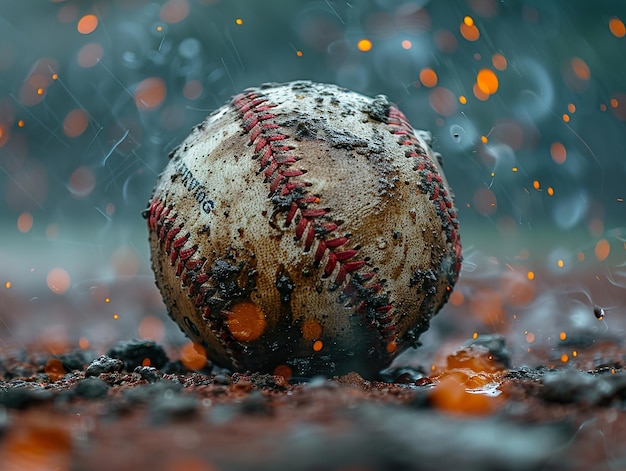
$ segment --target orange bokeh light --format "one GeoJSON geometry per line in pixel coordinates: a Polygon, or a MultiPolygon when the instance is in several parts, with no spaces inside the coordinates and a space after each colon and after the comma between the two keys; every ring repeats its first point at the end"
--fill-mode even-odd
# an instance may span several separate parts
{"type": "Polygon", "coordinates": [[[570,63],[572,69],[577,78],[581,80],[588,80],[590,77],[590,70],[588,66],[585,61],[575,56],[570,63]]]}
{"type": "Polygon", "coordinates": [[[624,23],[621,19],[614,17],[609,20],[609,28],[611,32],[615,37],[620,38],[624,37],[626,34],[626,27],[624,23]]]}
{"type": "Polygon", "coordinates": [[[84,166],[80,166],[71,174],[68,187],[70,191],[75,198],[84,198],[90,195],[95,188],[96,180],[94,172],[88,167],[84,166]]]}
{"type": "Polygon", "coordinates": [[[508,65],[507,59],[501,54],[497,53],[492,56],[492,64],[497,70],[502,71],[506,69],[508,65]]]}
{"type": "Polygon", "coordinates": [[[190,9],[189,4],[187,0],[167,0],[161,8],[160,12],[160,16],[161,20],[165,22],[170,24],[177,23],[183,20],[188,16],[190,9]]]}
{"type": "Polygon", "coordinates": [[[594,251],[596,258],[600,261],[606,260],[610,253],[610,243],[606,239],[602,239],[597,242],[595,246],[594,251]]]}
{"type": "Polygon", "coordinates": [[[372,49],[373,45],[371,40],[364,38],[365,39],[360,39],[357,44],[357,48],[359,51],[366,52],[370,51],[372,49]]]}
{"type": "Polygon", "coordinates": [[[78,108],[69,112],[66,116],[63,123],[63,129],[66,136],[73,138],[80,136],[87,128],[89,120],[87,115],[83,109],[78,108]]]}
{"type": "Polygon", "coordinates": [[[563,164],[566,160],[567,154],[565,146],[557,141],[551,144],[550,151],[551,155],[554,162],[558,164],[563,164]]]}
{"type": "Polygon", "coordinates": [[[205,349],[199,344],[193,342],[189,342],[182,346],[180,354],[181,354],[181,361],[186,368],[190,370],[200,370],[206,366],[207,361],[205,349]]]}
{"type": "Polygon", "coordinates": [[[499,83],[498,79],[495,73],[490,69],[485,68],[480,70],[477,75],[476,83],[479,89],[484,93],[490,95],[496,93],[498,89],[499,83]]]}
{"type": "Polygon", "coordinates": [[[160,78],[156,77],[152,77],[142,80],[137,86],[134,94],[136,106],[140,109],[147,110],[157,107],[163,102],[166,96],[166,87],[165,82],[160,78]]]}
{"type": "Polygon", "coordinates": [[[507,305],[515,307],[522,307],[528,305],[535,299],[536,289],[536,284],[532,282],[534,274],[530,278],[528,275],[533,272],[511,271],[503,274],[501,278],[501,290],[507,305]]]}
{"type": "Polygon", "coordinates": [[[266,321],[265,316],[261,308],[251,302],[245,301],[234,305],[227,313],[228,317],[226,323],[231,333],[238,341],[247,342],[255,340],[263,334],[266,326],[266,321]]]}
{"type": "Polygon", "coordinates": [[[419,78],[422,84],[427,87],[431,88],[436,86],[438,82],[438,77],[436,73],[433,69],[429,68],[425,68],[420,71],[419,78]]]}
{"type": "Polygon", "coordinates": [[[485,216],[490,215],[496,212],[497,206],[497,200],[495,195],[490,189],[482,187],[478,189],[474,194],[473,201],[477,212],[485,216]]]}
{"type": "Polygon", "coordinates": [[[443,116],[451,116],[456,112],[457,106],[457,102],[456,98],[452,92],[446,88],[442,87],[437,87],[430,91],[429,100],[431,107],[439,114],[443,116]]]}
{"type": "Polygon", "coordinates": [[[99,43],[93,42],[84,45],[78,52],[77,61],[80,66],[84,68],[90,68],[98,64],[98,63],[102,57],[104,52],[102,47],[99,43]]]}
{"type": "Polygon", "coordinates": [[[203,91],[203,87],[202,83],[198,80],[189,80],[184,86],[183,89],[183,94],[187,100],[195,100],[201,96],[203,91]]]}
{"type": "Polygon", "coordinates": [[[478,29],[475,24],[469,25],[464,21],[460,26],[460,32],[463,37],[467,40],[472,42],[478,40],[480,36],[480,33],[478,29]]]}
{"type": "Polygon", "coordinates": [[[33,219],[32,215],[28,212],[24,212],[18,217],[17,224],[18,230],[23,233],[27,233],[31,230],[33,223],[33,219]]]}
{"type": "Polygon", "coordinates": [[[444,29],[440,29],[434,33],[434,42],[437,48],[441,51],[445,53],[451,53],[457,50],[458,44],[457,40],[454,34],[449,31],[444,29]]]}
{"type": "Polygon", "coordinates": [[[47,285],[51,291],[57,294],[63,294],[69,289],[71,282],[69,274],[65,270],[61,268],[54,268],[47,274],[47,285]]]}
{"type": "Polygon", "coordinates": [[[283,365],[279,365],[274,369],[273,374],[277,376],[281,376],[287,380],[291,378],[293,373],[291,368],[287,365],[281,364],[283,365]]]}
{"type": "Polygon", "coordinates": [[[459,306],[463,304],[465,296],[464,295],[460,290],[453,290],[451,294],[450,295],[449,300],[450,304],[454,305],[455,306],[459,306]]]}
{"type": "Polygon", "coordinates": [[[473,92],[476,98],[477,98],[482,101],[487,101],[490,95],[489,94],[482,91],[479,87],[477,83],[474,83],[473,88],[473,92]]]}
{"type": "Polygon", "coordinates": [[[499,329],[502,329],[502,324],[505,323],[504,300],[503,298],[505,294],[495,289],[485,288],[474,292],[471,297],[468,297],[468,307],[469,311],[474,317],[482,322],[487,326],[498,326],[499,329]]]}
{"type": "Polygon", "coordinates": [[[162,321],[156,316],[149,315],[144,317],[143,317],[138,327],[138,331],[140,338],[147,340],[152,340],[156,342],[162,341],[165,335],[165,329],[162,321]]]}
{"type": "Polygon", "coordinates": [[[77,30],[82,34],[89,34],[93,32],[97,28],[98,24],[98,19],[96,15],[92,14],[87,14],[80,19],[77,25],[77,30]]]}

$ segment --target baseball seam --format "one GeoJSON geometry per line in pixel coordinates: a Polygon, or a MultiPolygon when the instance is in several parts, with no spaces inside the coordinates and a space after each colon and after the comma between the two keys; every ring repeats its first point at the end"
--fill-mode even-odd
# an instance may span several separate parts
{"type": "Polygon", "coordinates": [[[419,159],[414,168],[420,174],[420,190],[425,194],[429,194],[429,199],[434,205],[438,215],[441,219],[443,228],[448,242],[452,247],[455,253],[456,261],[454,268],[455,276],[459,274],[462,260],[460,238],[458,232],[458,220],[451,196],[449,195],[439,174],[436,167],[422,147],[405,115],[396,106],[391,106],[389,111],[388,122],[391,132],[398,137],[398,144],[407,148],[405,155],[410,158],[415,158],[419,159]]]}
{"type": "MultiPolygon", "coordinates": [[[[156,233],[162,248],[169,258],[170,265],[176,268],[176,275],[181,281],[181,285],[186,288],[188,297],[193,300],[194,305],[202,310],[203,319],[208,321],[210,316],[212,322],[207,322],[212,331],[220,341],[236,368],[241,366],[238,358],[243,352],[236,340],[232,335],[226,325],[226,313],[212,313],[207,300],[217,292],[210,284],[211,275],[202,269],[206,262],[206,257],[193,257],[199,248],[197,243],[187,247],[190,236],[189,232],[184,232],[184,223],[180,222],[176,212],[172,213],[174,208],[172,204],[166,205],[164,201],[155,199],[151,204],[148,213],[148,227],[156,233]]],[[[199,336],[198,327],[186,316],[185,323],[190,330],[199,336]]]]}
{"type": "MultiPolygon", "coordinates": [[[[314,266],[322,269],[322,278],[332,278],[327,289],[334,290],[343,286],[338,299],[365,317],[370,328],[378,331],[387,353],[392,356],[396,349],[397,331],[393,304],[383,289],[384,282],[378,281],[376,269],[372,268],[363,274],[361,269],[368,265],[366,260],[359,258],[359,246],[350,247],[350,235],[336,235],[339,224],[332,219],[331,209],[322,207],[322,197],[309,191],[312,185],[303,178],[307,171],[295,165],[300,159],[290,137],[281,131],[281,125],[276,123],[275,105],[263,94],[250,90],[234,97],[230,103],[238,113],[243,131],[248,135],[248,144],[254,148],[254,158],[258,160],[257,174],[262,175],[269,186],[269,197],[278,210],[285,213],[284,226],[293,228],[295,240],[303,245],[304,252],[311,252],[314,266]]],[[[196,256],[199,246],[190,242],[190,233],[185,231],[172,205],[155,199],[148,210],[148,225],[156,235],[189,298],[201,311],[204,318],[232,360],[237,369],[241,364],[236,358],[243,353],[242,347],[226,326],[227,312],[212,313],[208,301],[217,293],[211,283],[212,275],[204,269],[207,258],[196,256]]],[[[391,133],[396,136],[398,145],[406,147],[405,157],[417,158],[414,168],[420,175],[419,191],[428,195],[442,221],[442,227],[456,255],[455,274],[459,273],[461,261],[461,249],[455,208],[436,167],[422,147],[404,114],[394,106],[390,106],[385,121],[391,133]]],[[[198,333],[197,327],[185,318],[188,329],[198,333]]]]}
{"type": "Polygon", "coordinates": [[[259,168],[258,173],[262,173],[269,184],[270,196],[284,197],[289,195],[293,197],[286,211],[285,228],[295,224],[295,241],[303,241],[305,253],[311,251],[317,241],[313,256],[314,265],[319,267],[326,256],[322,277],[328,278],[336,272],[329,289],[334,290],[345,284],[340,297],[355,307],[357,313],[366,314],[371,328],[377,328],[390,354],[395,350],[396,328],[392,311],[393,307],[386,295],[378,295],[384,287],[374,279],[376,275],[374,271],[358,275],[359,270],[368,264],[366,260],[358,259],[359,247],[346,248],[350,238],[345,236],[325,238],[340,227],[330,216],[330,209],[319,207],[321,197],[306,191],[311,185],[303,179],[296,181],[290,179],[306,174],[306,170],[292,167],[299,159],[295,152],[296,148],[288,143],[289,136],[280,132],[280,125],[273,120],[277,117],[272,111],[277,105],[270,102],[266,96],[252,92],[236,95],[231,103],[239,111],[243,129],[249,136],[249,145],[254,147],[255,158],[259,159],[259,168]]]}

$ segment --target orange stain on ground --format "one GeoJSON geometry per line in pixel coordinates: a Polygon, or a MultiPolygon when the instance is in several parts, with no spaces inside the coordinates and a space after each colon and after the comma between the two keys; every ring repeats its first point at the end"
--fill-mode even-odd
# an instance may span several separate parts
{"type": "Polygon", "coordinates": [[[483,416],[495,414],[505,402],[504,394],[497,389],[506,371],[503,365],[496,361],[486,349],[469,347],[462,349],[454,354],[447,357],[446,366],[442,372],[431,377],[436,383],[431,395],[433,405],[441,411],[452,415],[465,416],[483,416]]]}

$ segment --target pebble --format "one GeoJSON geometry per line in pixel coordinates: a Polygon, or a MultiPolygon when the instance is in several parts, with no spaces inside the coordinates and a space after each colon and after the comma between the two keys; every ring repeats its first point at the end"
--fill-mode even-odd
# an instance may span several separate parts
{"type": "Polygon", "coordinates": [[[158,345],[153,341],[137,339],[133,339],[119,342],[107,352],[107,356],[119,359],[124,362],[124,366],[127,371],[132,371],[138,366],[144,366],[147,359],[150,366],[160,369],[166,365],[169,360],[162,347],[158,345]]]}
{"type": "Polygon", "coordinates": [[[25,409],[33,405],[41,403],[49,400],[53,397],[53,393],[49,391],[37,389],[33,389],[28,386],[21,386],[0,392],[0,405],[10,409],[25,409]]]}
{"type": "Polygon", "coordinates": [[[612,399],[622,399],[626,393],[626,373],[622,372],[614,375],[607,374],[601,375],[595,375],[572,369],[546,373],[543,378],[543,387],[541,391],[541,397],[545,400],[550,402],[583,404],[596,406],[609,404],[612,399]]]}
{"type": "Polygon", "coordinates": [[[132,404],[147,404],[163,397],[167,398],[171,398],[179,394],[183,388],[183,384],[169,380],[162,380],[158,382],[149,384],[143,384],[124,391],[124,397],[132,404]]]}
{"type": "Polygon", "coordinates": [[[272,416],[272,407],[271,409],[269,398],[259,390],[256,390],[249,393],[241,403],[241,412],[246,415],[265,416],[272,416]]]}
{"type": "Polygon", "coordinates": [[[195,414],[198,408],[198,401],[196,397],[182,394],[176,394],[168,395],[166,394],[149,403],[151,419],[157,423],[164,423],[176,419],[186,418],[195,414]]]}
{"type": "Polygon", "coordinates": [[[80,349],[69,352],[59,355],[58,358],[61,362],[66,371],[70,371],[81,370],[88,364],[94,360],[95,356],[96,355],[92,352],[87,351],[80,349]]]}
{"type": "Polygon", "coordinates": [[[109,356],[103,355],[92,361],[86,369],[85,373],[85,377],[98,376],[103,373],[109,373],[118,372],[122,370],[124,366],[124,362],[118,359],[112,358],[109,356]]]}
{"type": "Polygon", "coordinates": [[[142,379],[146,380],[151,383],[154,383],[158,381],[162,378],[162,373],[154,367],[139,366],[135,368],[134,372],[140,375],[142,379]]]}
{"type": "Polygon", "coordinates": [[[88,377],[78,382],[74,389],[74,396],[89,399],[97,399],[105,397],[107,395],[110,388],[104,381],[96,377],[88,377]]]}
{"type": "Polygon", "coordinates": [[[476,338],[470,340],[463,345],[464,348],[483,347],[492,355],[494,359],[502,364],[506,368],[510,368],[510,354],[506,346],[506,341],[504,336],[496,334],[491,334],[487,335],[480,335],[476,338]]]}

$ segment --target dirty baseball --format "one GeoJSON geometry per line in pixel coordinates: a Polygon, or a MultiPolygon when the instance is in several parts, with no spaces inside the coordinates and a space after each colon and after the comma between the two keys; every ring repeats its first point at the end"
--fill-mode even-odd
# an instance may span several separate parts
{"type": "Polygon", "coordinates": [[[383,95],[372,98],[335,86],[304,81],[248,88],[205,119],[170,156],[170,162],[159,177],[145,213],[148,223],[153,269],[168,312],[190,339],[203,347],[209,360],[223,367],[293,376],[332,375],[353,371],[372,378],[403,350],[416,344],[432,318],[446,302],[456,282],[461,264],[461,247],[452,193],[430,144],[428,134],[413,129],[402,112],[383,95]]]}

